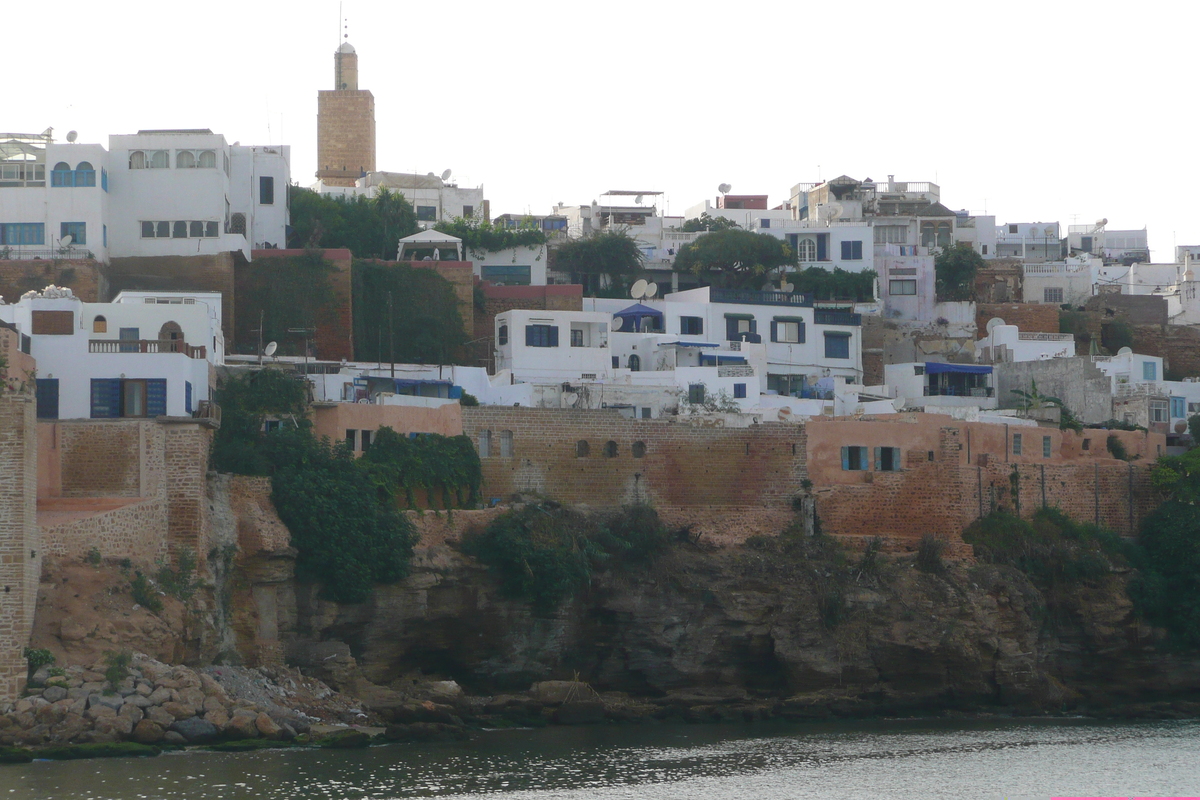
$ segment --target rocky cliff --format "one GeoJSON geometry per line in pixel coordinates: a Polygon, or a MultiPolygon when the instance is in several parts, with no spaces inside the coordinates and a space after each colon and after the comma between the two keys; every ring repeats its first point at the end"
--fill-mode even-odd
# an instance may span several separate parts
{"type": "Polygon", "coordinates": [[[602,575],[586,593],[549,616],[536,616],[527,603],[502,597],[486,570],[445,543],[418,549],[412,575],[400,584],[378,588],[371,603],[345,607],[319,600],[314,587],[297,587],[295,614],[281,629],[292,657],[335,684],[364,679],[402,692],[423,679],[452,679],[476,695],[526,690],[535,681],[576,678],[603,692],[623,693],[665,706],[750,704],[793,715],[917,713],[941,710],[1098,711],[1122,704],[1187,699],[1200,688],[1200,656],[1169,650],[1160,632],[1139,623],[1125,594],[1122,574],[1048,597],[1015,569],[957,561],[927,572],[918,569],[913,554],[893,554],[859,566],[833,546],[789,545],[782,540],[753,539],[747,547],[708,550],[679,543],[651,566],[602,575]]]}

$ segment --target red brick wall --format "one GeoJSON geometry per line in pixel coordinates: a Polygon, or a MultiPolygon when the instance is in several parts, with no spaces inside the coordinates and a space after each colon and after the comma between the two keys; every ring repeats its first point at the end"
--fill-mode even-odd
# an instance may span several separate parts
{"type": "MultiPolygon", "coordinates": [[[[313,344],[317,357],[326,360],[353,359],[352,255],[348,249],[327,249],[322,251],[323,258],[334,268],[329,280],[334,297],[330,312],[317,321],[315,338],[313,344]]],[[[239,340],[228,351],[233,352],[250,342],[250,329],[257,325],[259,309],[250,307],[243,303],[237,309],[237,315],[243,322],[238,331],[239,340]]],[[[299,249],[253,250],[252,255],[253,261],[301,256],[306,251],[299,249]]],[[[243,296],[249,296],[248,288],[253,277],[253,264],[242,264],[237,265],[236,279],[243,296]]],[[[252,342],[257,348],[257,338],[252,342]]]]}
{"type": "Polygon", "coordinates": [[[1006,324],[1017,326],[1021,332],[1059,333],[1059,307],[1055,305],[1028,303],[982,303],[977,305],[976,322],[980,337],[986,334],[986,322],[995,317],[1002,318],[1006,324]]]}

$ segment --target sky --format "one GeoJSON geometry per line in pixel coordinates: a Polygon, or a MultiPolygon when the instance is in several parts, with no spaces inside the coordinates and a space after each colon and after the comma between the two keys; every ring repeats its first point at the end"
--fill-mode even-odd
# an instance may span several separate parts
{"type": "MultiPolygon", "coordinates": [[[[1107,217],[1109,230],[1148,228],[1154,260],[1174,260],[1174,244],[1200,244],[1200,217],[1190,189],[1200,183],[1200,164],[1195,151],[1195,43],[1200,4],[1154,2],[829,2],[761,0],[752,4],[674,1],[397,3],[347,0],[341,4],[350,41],[359,53],[359,86],[375,94],[378,169],[427,173],[450,169],[460,185],[483,185],[493,213],[549,213],[553,203],[587,204],[609,188],[665,192],[659,209],[674,214],[716,196],[719,183],[730,182],[733,193],[768,194],[773,206],[789,199],[791,185],[846,175],[861,179],[938,182],[947,207],[995,215],[998,222],[1059,222],[1065,227],[1107,217]]],[[[107,136],[147,128],[210,128],[231,142],[292,145],[292,181],[310,186],[316,167],[316,92],[333,87],[333,52],[340,40],[337,1],[163,3],[147,2],[75,3],[59,3],[61,26],[47,26],[44,7],[26,4],[5,19],[30,35],[6,37],[0,58],[7,71],[3,131],[78,130],[80,141],[107,144],[107,136]]]]}

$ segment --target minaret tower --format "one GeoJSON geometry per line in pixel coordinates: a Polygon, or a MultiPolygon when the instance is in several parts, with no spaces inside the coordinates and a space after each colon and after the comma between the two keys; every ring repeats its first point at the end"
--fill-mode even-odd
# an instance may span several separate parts
{"type": "Polygon", "coordinates": [[[334,54],[335,64],[334,89],[318,91],[318,166],[316,177],[328,185],[341,186],[354,186],[357,179],[376,169],[376,138],[373,95],[370,91],[358,89],[358,61],[355,49],[348,41],[343,41],[334,54]]]}

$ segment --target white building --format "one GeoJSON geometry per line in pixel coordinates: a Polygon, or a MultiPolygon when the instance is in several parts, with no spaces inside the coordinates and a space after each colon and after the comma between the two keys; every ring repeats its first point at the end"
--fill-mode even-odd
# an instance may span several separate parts
{"type": "Polygon", "coordinates": [[[200,403],[210,399],[213,366],[224,363],[220,293],[171,293],[123,292],[111,303],[83,303],[67,289],[48,288],[44,293],[28,293],[17,303],[0,305],[0,320],[13,324],[22,335],[23,348],[37,361],[38,418],[47,419],[189,416],[198,410],[200,403]]]}
{"type": "Polygon", "coordinates": [[[1016,258],[1029,263],[1038,263],[1052,261],[1060,261],[1063,257],[1063,246],[1060,226],[1059,222],[1034,222],[1032,223],[1008,223],[994,227],[995,233],[995,255],[999,257],[1016,258]]]}
{"type": "Polygon", "coordinates": [[[1109,221],[1105,218],[1088,225],[1071,225],[1068,229],[1068,243],[1071,253],[1088,253],[1103,258],[1106,263],[1119,263],[1130,264],[1136,261],[1149,262],[1150,258],[1147,229],[1135,230],[1110,230],[1106,227],[1109,221]]]}
{"type": "Polygon", "coordinates": [[[1102,281],[1103,261],[1099,258],[1085,253],[1058,261],[1023,264],[1023,288],[1025,302],[1042,304],[1082,306],[1097,292],[1096,286],[1102,281]]]}
{"type": "Polygon", "coordinates": [[[1017,326],[1004,324],[1002,320],[996,319],[989,323],[987,334],[976,343],[976,357],[979,362],[987,364],[1044,360],[1054,358],[1072,358],[1076,355],[1074,335],[1067,333],[1020,332],[1017,326]]]}
{"type": "Polygon", "coordinates": [[[472,219],[488,219],[490,215],[489,203],[485,200],[483,187],[460,187],[457,183],[430,173],[426,175],[380,171],[374,171],[356,180],[356,186],[350,187],[328,185],[320,180],[310,188],[322,195],[349,198],[360,196],[372,198],[382,189],[401,194],[414,208],[419,226],[428,229],[442,221],[451,221],[457,218],[472,219]]]}
{"type": "Polygon", "coordinates": [[[912,362],[884,365],[884,384],[895,393],[895,397],[903,400],[902,408],[910,410],[937,410],[959,408],[997,409],[991,366],[926,362],[912,362]]]}
{"type": "Polygon", "coordinates": [[[200,255],[240,250],[248,260],[252,249],[286,245],[286,229],[289,221],[286,192],[290,179],[290,148],[229,146],[222,135],[202,129],[142,131],[134,135],[110,135],[108,150],[98,144],[55,143],[49,132],[38,136],[0,135],[0,174],[11,178],[0,182],[0,248],[12,258],[93,257],[105,263],[112,258],[200,255]]]}

